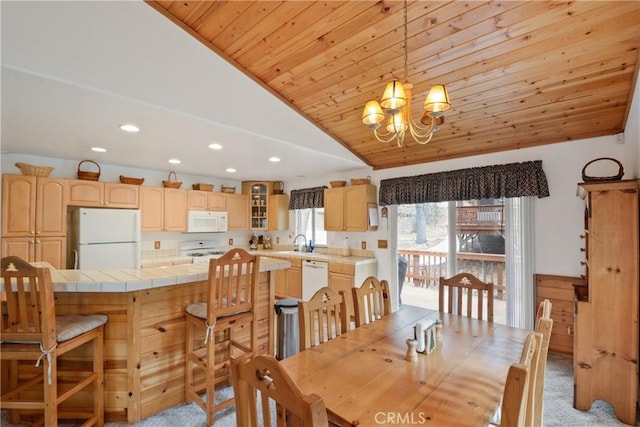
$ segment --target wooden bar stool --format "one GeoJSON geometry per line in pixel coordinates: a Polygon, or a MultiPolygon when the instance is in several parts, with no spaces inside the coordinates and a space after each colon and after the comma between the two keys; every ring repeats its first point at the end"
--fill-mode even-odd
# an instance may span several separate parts
{"type": "MultiPolygon", "coordinates": [[[[35,267],[18,257],[10,256],[0,260],[3,290],[6,294],[6,315],[2,315],[2,325],[0,331],[0,360],[9,362],[8,390],[4,390],[0,400],[0,407],[11,410],[11,422],[18,423],[21,417],[29,415],[35,425],[58,426],[58,419],[86,420],[83,426],[104,426],[103,356],[104,326],[108,319],[105,315],[76,316],[55,316],[53,288],[49,269],[35,267]],[[93,384],[93,410],[66,406],[59,408],[61,404],[87,387],[93,384]],[[90,368],[83,370],[85,359],[75,359],[72,366],[60,361],[61,356],[85,344],[92,344],[92,359],[90,368]]],[[[70,400],[83,401],[82,396],[70,400]]],[[[84,353],[74,352],[74,357],[84,353]]]]}
{"type": "Polygon", "coordinates": [[[234,397],[221,402],[215,403],[215,385],[226,381],[230,383],[230,357],[239,357],[245,354],[249,357],[253,356],[257,346],[257,326],[255,321],[254,304],[257,298],[257,282],[259,270],[259,257],[250,254],[244,250],[236,248],[229,251],[219,258],[210,260],[207,301],[189,304],[186,308],[185,398],[187,402],[195,402],[207,413],[207,426],[213,425],[215,412],[234,404],[234,397]],[[196,330],[203,332],[196,340],[196,330]]]}

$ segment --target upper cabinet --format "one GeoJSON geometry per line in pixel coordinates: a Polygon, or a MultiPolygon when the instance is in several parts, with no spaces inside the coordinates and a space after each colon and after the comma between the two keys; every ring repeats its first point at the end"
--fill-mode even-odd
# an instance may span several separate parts
{"type": "Polygon", "coordinates": [[[2,237],[34,236],[61,236],[66,234],[66,191],[65,180],[21,175],[11,175],[5,174],[3,178],[2,207],[2,237]]]}
{"type": "Polygon", "coordinates": [[[250,211],[249,210],[250,197],[245,194],[226,194],[227,198],[228,228],[229,231],[239,231],[248,230],[250,225],[249,220],[250,211]]]}
{"type": "Polygon", "coordinates": [[[141,231],[186,231],[187,227],[187,221],[186,217],[187,207],[187,190],[173,189],[169,188],[141,186],[140,191],[141,231]]]}
{"type": "Polygon", "coordinates": [[[289,227],[289,196],[285,194],[273,194],[269,196],[268,203],[268,230],[272,231],[279,230],[287,230],[289,227]]]}
{"type": "Polygon", "coordinates": [[[367,184],[324,189],[325,230],[330,231],[369,231],[377,228],[377,226],[371,224],[371,216],[372,212],[377,213],[377,191],[375,185],[367,184]]]}
{"type": "Polygon", "coordinates": [[[190,210],[227,211],[227,198],[225,193],[195,190],[187,190],[187,209],[190,210]]]}
{"type": "Polygon", "coordinates": [[[254,230],[284,230],[288,229],[288,219],[289,215],[288,208],[288,196],[284,194],[274,194],[274,182],[268,181],[248,181],[242,183],[242,193],[250,196],[250,227],[254,230]]]}
{"type": "Polygon", "coordinates": [[[137,209],[139,206],[139,192],[140,186],[130,184],[112,183],[84,180],[79,180],[67,179],[69,191],[68,205],[72,206],[95,207],[130,208],[137,209]]]}

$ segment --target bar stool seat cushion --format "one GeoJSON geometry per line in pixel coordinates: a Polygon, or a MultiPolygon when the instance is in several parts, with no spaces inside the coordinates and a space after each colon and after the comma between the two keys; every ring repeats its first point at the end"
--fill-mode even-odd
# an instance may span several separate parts
{"type": "Polygon", "coordinates": [[[107,323],[108,319],[106,315],[69,315],[65,316],[56,316],[56,320],[57,342],[63,342],[76,337],[101,326],[107,323]]]}

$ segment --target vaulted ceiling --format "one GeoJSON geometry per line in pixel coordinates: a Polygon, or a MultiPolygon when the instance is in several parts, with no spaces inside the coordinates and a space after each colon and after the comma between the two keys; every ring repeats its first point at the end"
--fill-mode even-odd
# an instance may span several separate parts
{"type": "Polygon", "coordinates": [[[151,1],[147,3],[295,109],[375,169],[388,168],[620,133],[624,130],[638,72],[640,39],[640,1],[409,1],[408,6],[408,74],[405,79],[414,85],[412,111],[419,118],[422,114],[422,102],[431,84],[445,83],[452,103],[445,122],[429,144],[419,145],[408,137],[404,148],[378,142],[361,121],[362,108],[369,99],[379,99],[386,83],[393,79],[405,80],[403,42],[403,1],[219,1],[203,2],[183,0],[179,1],[151,1]]]}

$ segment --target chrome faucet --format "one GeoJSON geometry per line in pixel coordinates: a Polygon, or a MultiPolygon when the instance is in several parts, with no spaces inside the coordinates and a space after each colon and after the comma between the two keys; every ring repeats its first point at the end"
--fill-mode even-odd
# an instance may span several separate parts
{"type": "Polygon", "coordinates": [[[305,235],[303,234],[299,234],[295,236],[293,240],[293,244],[295,247],[298,237],[303,237],[304,239],[304,245],[300,251],[300,249],[296,249],[294,250],[298,250],[301,252],[306,252],[307,250],[307,239],[305,235]]]}

